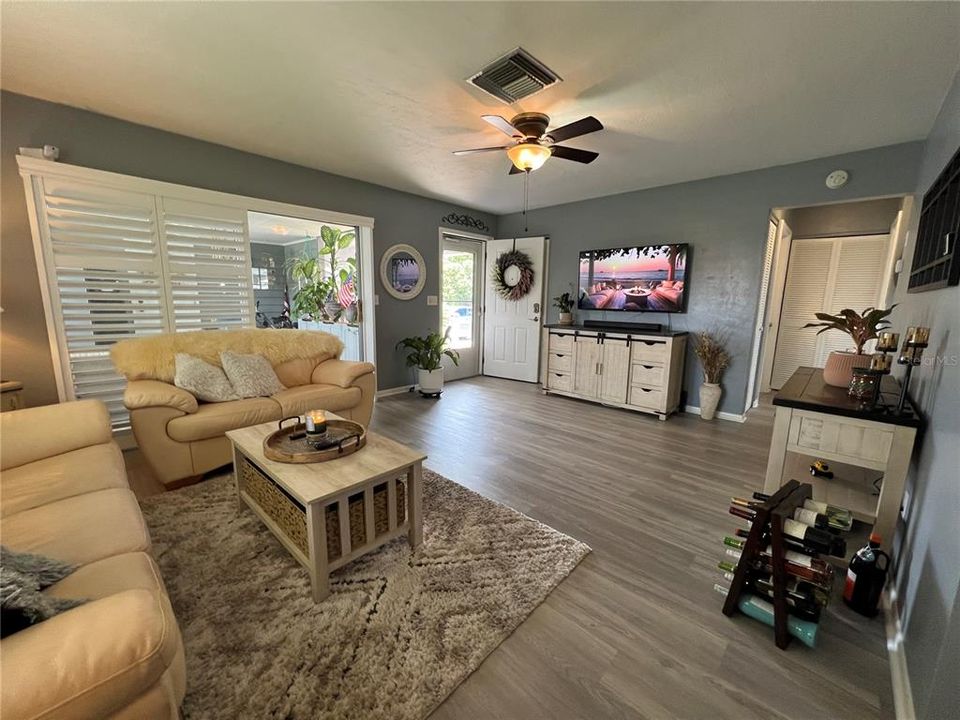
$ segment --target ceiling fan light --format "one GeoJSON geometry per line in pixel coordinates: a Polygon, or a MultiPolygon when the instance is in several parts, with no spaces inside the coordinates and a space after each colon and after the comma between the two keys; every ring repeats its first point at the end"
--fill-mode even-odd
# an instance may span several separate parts
{"type": "Polygon", "coordinates": [[[508,156],[516,168],[522,171],[531,171],[539,169],[551,155],[550,148],[538,144],[525,142],[511,147],[507,150],[508,156]]]}

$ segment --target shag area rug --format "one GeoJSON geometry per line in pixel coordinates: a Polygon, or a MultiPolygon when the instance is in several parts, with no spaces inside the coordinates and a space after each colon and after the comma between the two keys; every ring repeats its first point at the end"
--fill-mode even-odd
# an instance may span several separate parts
{"type": "Polygon", "coordinates": [[[590,550],[585,544],[463,487],[426,469],[423,488],[424,542],[414,556],[404,538],[392,542],[331,574],[332,595],[320,604],[311,601],[309,575],[246,507],[238,507],[231,474],[217,477],[203,483],[145,500],[143,506],[154,549],[185,640],[187,670],[186,718],[268,718],[305,720],[309,718],[416,720],[426,717],[540,604],[590,550]]]}

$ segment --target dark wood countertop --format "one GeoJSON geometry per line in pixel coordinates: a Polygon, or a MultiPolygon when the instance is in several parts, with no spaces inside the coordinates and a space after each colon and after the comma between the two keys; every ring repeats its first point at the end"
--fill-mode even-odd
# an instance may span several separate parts
{"type": "Polygon", "coordinates": [[[595,333],[663,337],[675,337],[687,335],[688,331],[678,331],[666,330],[656,331],[639,329],[628,325],[613,327],[591,327],[580,324],[566,325],[561,325],[556,323],[544,324],[544,327],[550,330],[561,330],[579,333],[595,333]]]}
{"type": "Polygon", "coordinates": [[[774,396],[773,405],[793,408],[907,427],[922,428],[924,423],[908,397],[903,416],[894,413],[900,395],[900,383],[890,375],[882,377],[880,402],[876,408],[865,408],[863,404],[848,395],[847,389],[831,386],[824,382],[822,368],[800,367],[774,396]]]}

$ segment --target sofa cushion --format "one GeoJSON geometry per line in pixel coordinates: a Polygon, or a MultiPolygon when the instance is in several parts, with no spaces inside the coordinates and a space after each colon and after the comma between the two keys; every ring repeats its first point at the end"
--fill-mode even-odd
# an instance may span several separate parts
{"type": "Polygon", "coordinates": [[[311,376],[318,363],[322,358],[315,358],[302,358],[290,360],[276,365],[273,368],[278,378],[285,387],[289,388],[302,385],[306,385],[311,383],[311,376]]]}
{"type": "Polygon", "coordinates": [[[82,597],[90,599],[97,599],[132,589],[139,589],[157,592],[166,592],[159,570],[151,556],[145,552],[127,552],[108,557],[83,565],[62,580],[46,589],[45,594],[59,598],[82,597]]]}
{"type": "Polygon", "coordinates": [[[200,400],[208,402],[223,402],[235,400],[239,398],[223,369],[198,358],[182,353],[177,353],[175,360],[175,370],[174,383],[176,387],[186,390],[200,400]]]}
{"type": "Polygon", "coordinates": [[[312,384],[287,389],[272,396],[282,409],[282,417],[304,414],[307,410],[320,409],[334,411],[351,408],[358,404],[361,398],[361,390],[355,387],[343,388],[335,385],[319,384],[312,384]]]}
{"type": "Polygon", "coordinates": [[[85,600],[53,597],[40,592],[40,583],[35,575],[27,574],[6,566],[0,566],[0,607],[2,618],[0,622],[0,636],[4,637],[51,618],[60,613],[82,604],[85,600]]]}
{"type": "Polygon", "coordinates": [[[220,354],[221,365],[236,394],[243,398],[258,397],[268,397],[285,389],[267,359],[257,354],[242,354],[225,351],[220,354]]]}
{"type": "Polygon", "coordinates": [[[222,436],[226,431],[257,424],[281,418],[281,406],[273,398],[250,398],[231,402],[200,405],[197,412],[172,419],[167,425],[167,432],[172,439],[181,442],[188,442],[222,436]]]}
{"type": "Polygon", "coordinates": [[[135,495],[129,489],[106,489],[65,499],[6,516],[3,520],[3,543],[20,551],[44,554],[74,564],[84,564],[124,552],[147,551],[150,546],[149,533],[143,521],[135,495]]]}
{"type": "Polygon", "coordinates": [[[122,453],[117,445],[111,442],[92,446],[50,457],[3,471],[0,501],[0,516],[5,516],[62,499],[103,489],[128,487],[122,453]]]}
{"type": "Polygon", "coordinates": [[[168,600],[162,592],[134,588],[97,599],[5,638],[3,642],[3,672],[2,717],[53,720],[83,720],[105,717],[134,700],[154,685],[177,660],[181,640],[168,600]],[[7,692],[7,688],[16,688],[16,692],[7,692]]]}

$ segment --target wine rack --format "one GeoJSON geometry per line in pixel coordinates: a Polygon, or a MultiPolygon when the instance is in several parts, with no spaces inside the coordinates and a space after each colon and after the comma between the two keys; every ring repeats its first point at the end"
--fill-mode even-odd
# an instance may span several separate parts
{"type": "Polygon", "coordinates": [[[802,507],[805,501],[812,498],[812,486],[808,483],[803,484],[791,479],[765,501],[757,502],[752,508],[755,513],[752,524],[741,552],[723,607],[723,613],[731,617],[738,609],[741,598],[747,589],[748,575],[757,565],[768,563],[771,571],[774,638],[777,646],[785,650],[791,639],[789,628],[787,589],[788,578],[787,565],[787,549],[784,537],[784,521],[792,518],[797,508],[802,507]],[[770,550],[766,560],[762,557],[766,552],[765,538],[769,538],[770,550]]]}

